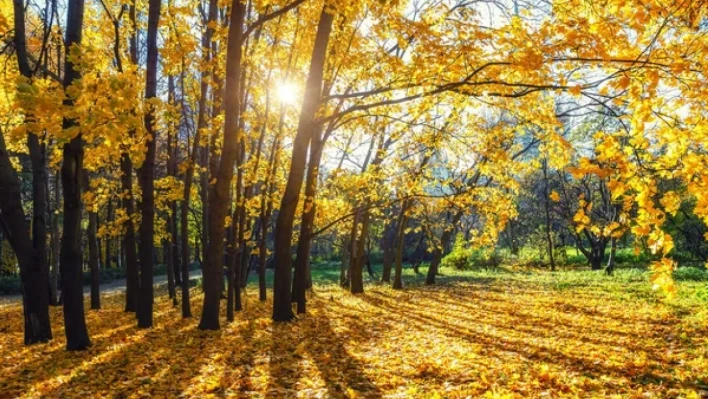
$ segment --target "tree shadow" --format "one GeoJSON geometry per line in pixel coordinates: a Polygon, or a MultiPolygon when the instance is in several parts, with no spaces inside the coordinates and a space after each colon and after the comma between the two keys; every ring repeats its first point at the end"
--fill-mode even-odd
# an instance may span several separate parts
{"type": "MultiPolygon", "coordinates": [[[[363,363],[350,354],[344,344],[343,337],[336,332],[328,315],[322,315],[311,319],[310,328],[312,332],[307,343],[307,349],[316,366],[325,380],[327,391],[330,397],[344,397],[348,390],[354,390],[359,397],[377,399],[382,397],[382,393],[370,378],[365,374],[363,363]]],[[[353,318],[347,318],[348,329],[359,332],[366,331],[368,324],[359,317],[353,318]]]]}
{"type": "MultiPolygon", "coordinates": [[[[372,295],[360,296],[365,301],[372,306],[378,307],[393,314],[398,318],[409,320],[409,324],[420,324],[439,329],[449,336],[477,345],[482,345],[483,356],[492,356],[504,361],[518,362],[518,357],[533,362],[545,362],[553,364],[568,371],[596,379],[612,374],[627,379],[633,384],[657,383],[667,388],[683,388],[698,389],[695,384],[688,383],[664,374],[657,374],[656,371],[667,371],[656,364],[648,364],[630,369],[610,364],[602,364],[593,359],[584,358],[581,354],[575,355],[562,352],[554,347],[542,344],[533,339],[521,339],[492,334],[476,329],[463,329],[456,325],[430,317],[415,307],[400,301],[394,303],[372,295]]],[[[492,326],[500,329],[504,326],[492,326]]]]}
{"type": "Polygon", "coordinates": [[[290,322],[286,323],[274,323],[269,327],[271,332],[270,341],[270,357],[268,373],[269,377],[265,395],[266,398],[273,398],[294,397],[297,391],[296,386],[299,376],[300,370],[299,365],[298,344],[300,343],[293,339],[299,329],[295,322],[290,322]]]}
{"type": "MultiPolygon", "coordinates": [[[[364,365],[347,350],[343,336],[337,332],[333,326],[323,301],[316,299],[322,307],[315,314],[311,313],[293,322],[287,323],[277,323],[272,326],[270,352],[269,377],[266,398],[294,397],[299,389],[298,382],[302,375],[301,362],[312,362],[324,381],[327,397],[335,398],[348,397],[353,390],[358,397],[377,399],[382,397],[382,393],[364,371],[364,365]]],[[[355,322],[352,318],[348,318],[349,329],[361,331],[366,328],[366,322],[362,321],[355,322]]]]}

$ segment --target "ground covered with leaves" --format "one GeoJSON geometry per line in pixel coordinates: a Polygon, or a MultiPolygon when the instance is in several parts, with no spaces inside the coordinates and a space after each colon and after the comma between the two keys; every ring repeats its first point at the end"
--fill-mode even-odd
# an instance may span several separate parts
{"type": "Polygon", "coordinates": [[[318,285],[309,303],[309,314],[290,324],[273,324],[270,319],[270,302],[260,303],[251,287],[245,297],[245,311],[219,332],[203,332],[196,329],[202,297],[195,287],[193,306],[196,318],[183,320],[162,291],[156,301],[155,329],[138,330],[133,316],[122,312],[123,297],[119,293],[103,297],[104,310],[87,312],[87,322],[94,346],[87,352],[65,352],[60,308],[51,309],[55,340],[48,344],[23,347],[21,308],[16,304],[0,306],[0,397],[124,398],[155,397],[381,398],[548,397],[676,397],[695,398],[708,396],[708,319],[705,302],[695,297],[706,283],[680,283],[680,298],[667,302],[654,293],[642,275],[611,278],[566,272],[542,275],[481,273],[444,278],[436,288],[413,285],[399,292],[383,286],[369,286],[366,294],[354,296],[333,285],[318,285]]]}

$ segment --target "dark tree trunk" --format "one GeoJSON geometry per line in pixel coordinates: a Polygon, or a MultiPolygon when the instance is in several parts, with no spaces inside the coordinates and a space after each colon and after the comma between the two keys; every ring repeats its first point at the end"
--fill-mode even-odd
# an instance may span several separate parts
{"type": "Polygon", "coordinates": [[[349,261],[354,263],[350,277],[350,283],[351,293],[356,294],[364,292],[363,275],[363,269],[366,258],[365,255],[365,243],[367,239],[370,213],[367,209],[361,211],[363,213],[361,225],[361,232],[357,241],[356,258],[349,261]]]}
{"type": "Polygon", "coordinates": [[[544,158],[543,167],[544,189],[544,199],[545,221],[546,227],[545,231],[546,233],[547,245],[551,269],[551,271],[555,271],[556,269],[554,249],[554,244],[552,234],[552,230],[550,208],[550,197],[548,177],[547,173],[548,165],[547,166],[548,160],[544,158]]]}
{"type": "Polygon", "coordinates": [[[340,270],[339,283],[341,287],[345,288],[349,287],[348,277],[350,266],[351,256],[351,235],[345,239],[342,240],[342,257],[340,266],[340,270]]]}
{"type": "Polygon", "coordinates": [[[318,26],[308,77],[305,88],[306,93],[300,114],[296,136],[293,142],[292,159],[288,179],[282,200],[276,223],[274,259],[275,263],[273,321],[291,321],[294,317],[291,305],[291,267],[292,263],[291,246],[294,219],[304,176],[305,164],[308,146],[313,134],[319,129],[319,124],[316,120],[316,114],[321,102],[321,95],[324,71],[324,66],[333,19],[333,15],[323,9],[318,26]]]}
{"type": "MultiPolygon", "coordinates": [[[[166,239],[163,243],[163,250],[165,259],[165,263],[167,271],[168,281],[168,295],[170,299],[172,299],[173,306],[177,306],[177,302],[175,285],[174,278],[174,261],[172,247],[172,243],[170,239],[166,239]]],[[[171,223],[171,218],[168,218],[168,223],[171,223]]]]}
{"type": "Polygon", "coordinates": [[[20,182],[18,177],[12,166],[5,144],[2,132],[0,132],[0,193],[0,227],[15,253],[20,268],[23,299],[24,327],[24,343],[27,345],[40,342],[46,342],[52,339],[48,307],[48,291],[46,286],[41,285],[43,272],[38,261],[39,257],[34,254],[28,226],[22,206],[20,182]]]}
{"type": "MultiPolygon", "coordinates": [[[[155,119],[152,111],[148,111],[145,115],[145,126],[149,137],[146,147],[146,156],[139,172],[139,181],[142,192],[142,197],[140,205],[141,214],[139,250],[140,262],[140,282],[138,308],[138,328],[151,328],[153,323],[153,298],[154,240],[154,216],[155,212],[154,197],[154,168],[156,153],[157,132],[154,125],[155,119]]],[[[160,14],[161,0],[150,0],[148,12],[147,43],[147,55],[145,97],[147,102],[156,97],[158,52],[157,45],[157,39],[160,14]]]]}
{"type": "Polygon", "coordinates": [[[261,228],[259,248],[259,301],[266,301],[266,281],[267,243],[267,233],[271,218],[273,206],[273,201],[268,197],[273,188],[273,178],[278,164],[279,158],[278,152],[279,138],[282,131],[284,116],[284,109],[282,107],[278,135],[274,140],[272,147],[270,158],[270,165],[268,174],[262,195],[261,206],[261,228]]]}
{"type": "Polygon", "coordinates": [[[404,200],[402,204],[401,212],[399,216],[399,220],[397,226],[395,256],[395,267],[394,280],[392,288],[397,289],[401,289],[403,285],[402,282],[402,261],[405,232],[405,228],[407,221],[406,211],[408,206],[408,201],[404,200]]]}
{"type": "MultiPolygon", "coordinates": [[[[207,127],[206,113],[207,109],[207,98],[209,90],[209,81],[212,74],[210,70],[206,70],[201,74],[200,87],[200,94],[198,106],[197,132],[195,136],[196,141],[193,155],[194,159],[199,165],[202,171],[199,176],[199,191],[202,209],[201,228],[201,239],[203,251],[201,259],[207,259],[209,225],[209,181],[216,173],[215,165],[209,164],[217,159],[213,155],[210,160],[210,152],[215,150],[216,134],[212,134],[209,146],[201,146],[201,136],[199,131],[207,127]]],[[[210,0],[208,10],[208,26],[201,38],[203,51],[202,59],[205,65],[209,64],[213,56],[217,55],[217,42],[212,43],[213,31],[213,26],[216,22],[218,10],[218,0],[210,0]]],[[[218,115],[220,106],[219,93],[221,89],[219,84],[215,84],[213,88],[213,107],[214,115],[218,115]]],[[[213,77],[218,80],[218,75],[213,77]]]]}
{"type": "Polygon", "coordinates": [[[219,310],[222,280],[222,270],[224,246],[224,222],[228,209],[229,193],[240,142],[238,135],[240,103],[239,93],[242,51],[241,46],[242,32],[246,6],[239,1],[233,0],[229,26],[227,53],[225,91],[225,117],[222,152],[216,176],[216,181],[209,200],[209,238],[207,256],[203,269],[204,295],[203,310],[199,328],[203,330],[216,330],[220,329],[219,316],[219,310]]]}
{"type": "MultiPolygon", "coordinates": [[[[109,269],[111,265],[112,259],[112,249],[111,247],[112,239],[109,235],[105,239],[105,261],[103,264],[104,268],[109,269]]],[[[108,224],[112,221],[112,200],[109,198],[107,206],[107,210],[105,223],[108,224]]]]}
{"type": "Polygon", "coordinates": [[[234,292],[234,288],[236,277],[237,257],[236,248],[233,246],[236,240],[236,232],[235,232],[237,221],[232,219],[234,223],[229,228],[227,232],[227,252],[226,263],[227,267],[226,274],[227,301],[226,312],[227,322],[232,322],[234,319],[234,307],[235,303],[234,292]]]}
{"type": "Polygon", "coordinates": [[[33,293],[33,295],[39,295],[41,303],[49,303],[49,270],[47,240],[47,194],[46,189],[47,185],[46,152],[45,145],[39,143],[39,138],[34,134],[30,133],[28,136],[28,143],[32,167],[32,200],[33,208],[32,231],[32,244],[35,256],[37,257],[38,266],[40,270],[40,274],[36,283],[42,292],[33,293]]]}
{"type": "Polygon", "coordinates": [[[50,304],[53,306],[59,306],[58,295],[59,262],[60,247],[59,220],[58,215],[53,212],[58,211],[60,203],[60,178],[59,173],[55,173],[54,204],[50,209],[51,225],[51,261],[50,284],[50,304]]]}
{"type": "MultiPolygon", "coordinates": [[[[60,260],[62,294],[67,350],[84,350],[91,345],[85,321],[83,295],[82,273],[83,257],[81,246],[81,224],[82,208],[81,199],[83,164],[83,139],[80,134],[63,146],[63,161],[61,172],[64,197],[64,211],[62,245],[60,260]]],[[[69,49],[73,46],[81,43],[84,8],[84,0],[70,0],[68,4],[66,30],[65,48],[69,49]]],[[[67,51],[65,60],[64,87],[68,88],[74,81],[80,79],[80,72],[75,69],[67,51]]],[[[63,119],[63,129],[67,130],[76,126],[75,120],[68,118],[63,119]]],[[[64,106],[70,109],[73,105],[73,99],[67,97],[64,101],[64,106]]]]}
{"type": "MultiPolygon", "coordinates": [[[[83,264],[83,254],[81,246],[81,177],[83,166],[83,148],[82,137],[79,135],[64,145],[63,154],[62,177],[62,183],[64,195],[64,211],[62,245],[60,260],[62,296],[67,344],[67,350],[84,350],[91,344],[87,332],[84,313],[82,268],[83,264]]],[[[64,130],[74,126],[74,121],[70,119],[64,119],[64,130]]],[[[81,2],[81,0],[76,0],[69,4],[81,2]]]]}
{"type": "MultiPolygon", "coordinates": [[[[122,206],[128,216],[122,241],[122,250],[125,256],[126,280],[126,297],[125,312],[137,312],[138,298],[139,276],[136,247],[135,228],[132,218],[134,211],[133,184],[133,165],[128,151],[126,148],[121,155],[121,188],[123,193],[127,193],[122,198],[122,206]]],[[[135,5],[130,5],[129,16],[133,30],[130,40],[130,50],[131,60],[133,64],[137,64],[137,37],[136,14],[135,5]]],[[[130,137],[134,136],[134,132],[130,132],[130,137]]]]}
{"type": "Polygon", "coordinates": [[[190,258],[189,235],[189,222],[188,218],[191,187],[191,183],[193,178],[193,162],[190,161],[185,173],[184,190],[183,200],[181,204],[180,214],[181,244],[181,269],[182,281],[181,288],[182,310],[182,317],[187,318],[192,317],[190,302],[190,288],[189,265],[190,258]]]}
{"type": "MultiPolygon", "coordinates": [[[[97,310],[101,308],[100,301],[100,280],[99,259],[97,237],[97,229],[98,217],[97,213],[91,210],[89,213],[89,221],[87,231],[87,236],[89,251],[89,268],[91,277],[90,304],[91,309],[97,310]]],[[[85,187],[89,187],[87,183],[85,187]]],[[[88,172],[84,171],[85,175],[88,172]]]]}
{"type": "Polygon", "coordinates": [[[305,203],[300,226],[300,235],[298,241],[296,256],[293,285],[292,289],[293,299],[297,304],[297,313],[302,314],[306,313],[306,304],[307,272],[309,267],[312,232],[316,211],[316,205],[315,198],[323,145],[320,126],[314,133],[311,143],[310,153],[305,186],[305,203]]]}
{"type": "Polygon", "coordinates": [[[383,262],[382,277],[381,281],[384,283],[391,283],[391,272],[395,256],[395,238],[397,230],[396,225],[393,221],[389,221],[384,229],[381,244],[383,251],[383,262]]]}
{"type": "Polygon", "coordinates": [[[610,246],[611,244],[610,252],[607,264],[605,271],[607,275],[612,275],[614,271],[615,267],[615,260],[617,244],[617,240],[614,236],[613,238],[612,236],[610,246]]]}
{"type": "Polygon", "coordinates": [[[173,271],[176,287],[181,287],[182,283],[180,249],[180,238],[177,219],[178,211],[177,201],[173,201],[170,206],[172,216],[170,220],[172,222],[169,226],[172,238],[171,242],[171,246],[173,266],[173,271]]]}
{"type": "MultiPolygon", "coordinates": [[[[32,190],[33,210],[31,239],[25,222],[21,202],[19,180],[8,159],[8,163],[1,167],[10,169],[2,171],[4,181],[0,183],[11,191],[2,191],[2,195],[12,196],[7,199],[9,208],[4,211],[12,213],[6,221],[12,223],[20,223],[15,227],[3,226],[11,244],[16,241],[19,248],[14,248],[20,265],[23,290],[23,301],[25,312],[25,344],[49,341],[52,337],[48,312],[49,298],[49,269],[46,242],[46,214],[47,210],[46,195],[47,178],[46,165],[46,154],[44,145],[40,144],[38,136],[31,132],[27,136],[32,168],[32,190]],[[11,237],[15,231],[26,237],[11,237]],[[26,256],[30,257],[22,263],[18,258],[26,256]],[[16,184],[18,198],[14,198],[14,190],[16,184]],[[26,248],[25,238],[32,245],[26,248]],[[24,251],[24,255],[17,254],[17,250],[24,251]],[[19,209],[13,208],[19,204],[19,209]]],[[[14,36],[13,40],[20,74],[28,80],[32,79],[32,71],[29,65],[26,46],[24,2],[20,0],[13,0],[14,20],[14,36]]],[[[8,157],[3,137],[0,149],[3,158],[8,157]]]]}
{"type": "MultiPolygon", "coordinates": [[[[175,212],[176,207],[175,200],[169,203],[170,209],[167,216],[166,226],[169,236],[163,243],[163,249],[168,281],[168,295],[173,301],[173,305],[177,306],[177,301],[175,289],[175,259],[174,252],[176,237],[174,218],[177,216],[175,212]]],[[[173,136],[176,136],[176,125],[172,123],[170,129],[167,133],[167,145],[168,159],[166,165],[166,175],[172,177],[176,177],[176,161],[174,151],[173,136]]],[[[171,74],[168,78],[168,102],[174,106],[175,101],[175,95],[174,78],[171,74]]]]}
{"type": "Polygon", "coordinates": [[[442,249],[436,247],[433,251],[431,261],[427,272],[426,279],[426,285],[434,285],[436,282],[436,277],[442,257],[442,249]]]}
{"type": "Polygon", "coordinates": [[[122,197],[122,205],[127,215],[130,216],[126,221],[125,230],[122,240],[122,249],[125,255],[126,281],[126,297],[125,312],[136,312],[138,300],[139,272],[137,262],[137,258],[135,232],[132,216],[134,213],[134,201],[132,195],[133,181],[132,177],[133,171],[132,162],[128,153],[124,152],[121,157],[121,189],[129,194],[122,197]]]}

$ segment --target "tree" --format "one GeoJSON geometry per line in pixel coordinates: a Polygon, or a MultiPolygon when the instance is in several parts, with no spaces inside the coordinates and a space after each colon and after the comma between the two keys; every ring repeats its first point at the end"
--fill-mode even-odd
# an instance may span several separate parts
{"type": "Polygon", "coordinates": [[[148,109],[145,115],[145,126],[148,136],[145,159],[139,171],[139,178],[142,194],[140,205],[141,215],[139,251],[140,259],[140,282],[138,306],[138,327],[145,328],[153,327],[153,282],[155,203],[154,196],[154,181],[157,134],[154,124],[154,110],[149,107],[154,106],[154,101],[156,97],[158,56],[157,39],[160,14],[161,0],[150,0],[148,14],[147,45],[147,59],[145,93],[145,98],[148,105],[148,109]]]}
{"type": "Polygon", "coordinates": [[[293,144],[290,170],[276,221],[274,259],[275,264],[273,317],[273,321],[291,321],[294,317],[291,305],[292,258],[291,251],[294,217],[304,177],[305,162],[309,144],[319,128],[319,124],[315,117],[321,102],[321,97],[324,67],[329,39],[331,33],[334,17],[328,10],[323,9],[319,19],[305,91],[305,96],[299,118],[297,132],[293,144]]]}
{"type": "MultiPolygon", "coordinates": [[[[81,194],[84,169],[83,164],[83,138],[80,130],[73,118],[64,116],[62,127],[71,138],[63,147],[63,161],[61,171],[64,202],[64,211],[62,245],[60,261],[62,295],[67,350],[86,350],[91,344],[86,326],[84,311],[82,273],[83,256],[81,245],[81,221],[82,211],[81,194]]],[[[81,45],[84,10],[84,0],[70,0],[68,4],[65,41],[66,55],[63,86],[68,90],[81,79],[81,74],[75,66],[78,46],[81,45]]],[[[74,102],[70,92],[63,102],[65,106],[70,108],[74,102]]]]}

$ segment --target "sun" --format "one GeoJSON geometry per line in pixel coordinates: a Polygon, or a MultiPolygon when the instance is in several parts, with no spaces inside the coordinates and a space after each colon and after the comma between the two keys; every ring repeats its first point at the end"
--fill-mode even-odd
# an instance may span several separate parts
{"type": "Polygon", "coordinates": [[[289,82],[280,82],[277,87],[277,96],[279,101],[285,104],[293,104],[297,101],[298,97],[298,88],[293,84],[289,82]]]}

